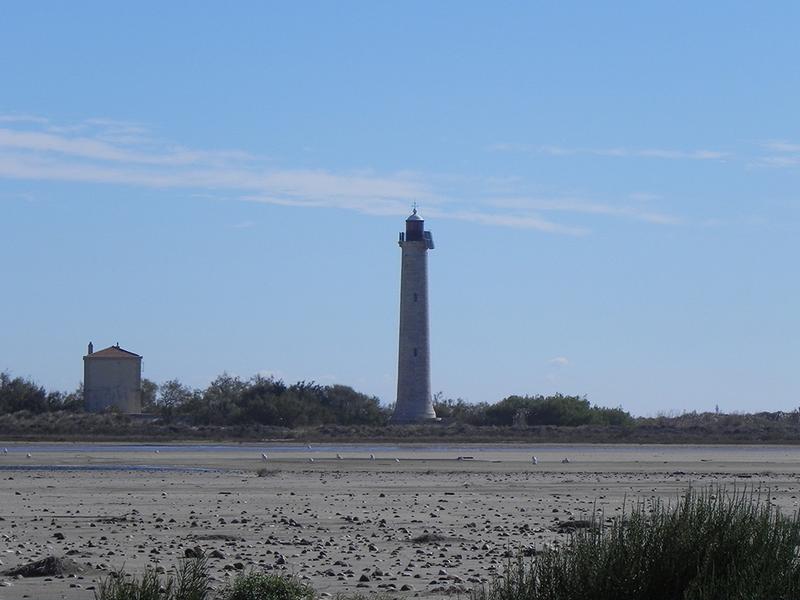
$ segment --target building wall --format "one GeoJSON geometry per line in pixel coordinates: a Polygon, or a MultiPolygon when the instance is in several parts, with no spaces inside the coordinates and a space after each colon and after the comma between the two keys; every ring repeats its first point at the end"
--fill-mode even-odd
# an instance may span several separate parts
{"type": "Polygon", "coordinates": [[[400,242],[402,250],[400,316],[397,399],[392,422],[411,422],[435,418],[431,394],[428,301],[427,245],[425,241],[406,241],[400,242]]]}
{"type": "Polygon", "coordinates": [[[141,358],[96,358],[84,357],[84,389],[85,407],[88,412],[101,412],[111,407],[115,407],[122,413],[141,413],[141,358]]]}

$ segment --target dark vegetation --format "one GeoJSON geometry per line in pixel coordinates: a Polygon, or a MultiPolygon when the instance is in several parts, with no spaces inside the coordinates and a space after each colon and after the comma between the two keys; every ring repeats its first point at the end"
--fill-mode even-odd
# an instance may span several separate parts
{"type": "Polygon", "coordinates": [[[19,377],[13,378],[6,372],[0,372],[0,414],[27,411],[33,413],[51,412],[60,410],[75,411],[83,409],[83,391],[81,386],[75,391],[68,394],[58,391],[48,392],[42,387],[30,380],[19,377]]]}
{"type": "Polygon", "coordinates": [[[800,443],[800,412],[743,414],[688,413],[677,416],[633,417],[621,408],[598,407],[581,396],[510,396],[495,403],[472,403],[435,396],[434,405],[441,422],[400,426],[389,425],[392,407],[381,405],[377,397],[365,395],[345,385],[321,385],[303,381],[289,385],[280,380],[257,376],[246,380],[223,373],[203,389],[191,389],[175,379],[159,384],[143,380],[143,416],[129,416],[116,413],[91,414],[83,412],[82,388],[69,393],[46,390],[31,380],[4,373],[0,374],[0,436],[9,439],[48,439],[165,440],[184,439],[207,440],[234,439],[247,440],[362,441],[366,439],[399,442],[451,441],[498,442],[507,441],[613,443],[800,443]]]}
{"type": "MultiPolygon", "coordinates": [[[[114,572],[100,583],[95,593],[95,600],[315,600],[318,596],[314,590],[293,576],[252,571],[239,573],[220,590],[216,592],[212,591],[206,556],[201,555],[181,561],[176,570],[160,576],[154,567],[148,566],[140,577],[128,573],[121,569],[114,572]]],[[[335,600],[366,600],[362,595],[337,595],[335,600]]],[[[377,600],[383,600],[383,595],[371,595],[377,600]]]]}
{"type": "Polygon", "coordinates": [[[121,569],[113,573],[99,584],[98,589],[95,593],[95,600],[310,600],[314,600],[315,594],[311,588],[301,583],[295,578],[255,572],[239,574],[217,593],[211,592],[207,561],[205,555],[201,554],[193,558],[181,561],[176,571],[161,577],[153,567],[146,567],[144,572],[140,577],[132,576],[121,569]]]}
{"type": "Polygon", "coordinates": [[[521,558],[510,565],[505,575],[487,588],[474,591],[472,600],[579,600],[595,598],[623,598],[631,600],[711,600],[800,599],[800,561],[796,550],[800,542],[800,518],[783,516],[769,501],[769,497],[746,492],[726,493],[724,488],[699,492],[690,490],[676,506],[639,504],[631,514],[615,519],[608,526],[600,522],[575,532],[566,546],[545,549],[528,562],[521,558]]]}
{"type": "Polygon", "coordinates": [[[251,572],[237,575],[220,596],[222,600],[313,600],[317,597],[313,589],[294,578],[275,574],[251,572]]]}
{"type": "Polygon", "coordinates": [[[206,557],[202,555],[190,560],[181,561],[176,571],[161,578],[154,567],[147,567],[141,577],[130,576],[121,569],[114,572],[100,583],[95,594],[95,600],[206,600],[211,598],[208,589],[210,583],[206,557]]]}
{"type": "Polygon", "coordinates": [[[436,415],[447,420],[478,426],[522,427],[541,426],[556,426],[603,425],[620,426],[633,424],[633,420],[630,414],[620,408],[607,408],[592,406],[585,397],[557,395],[548,397],[540,396],[510,396],[494,404],[481,403],[477,404],[469,404],[461,400],[443,400],[438,394],[435,403],[436,415]]]}

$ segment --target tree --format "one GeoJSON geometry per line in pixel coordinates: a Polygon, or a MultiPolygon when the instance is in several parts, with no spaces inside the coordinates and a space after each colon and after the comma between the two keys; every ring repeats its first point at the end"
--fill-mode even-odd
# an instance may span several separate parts
{"type": "Polygon", "coordinates": [[[203,393],[201,402],[196,406],[193,402],[191,407],[196,408],[195,418],[201,423],[206,424],[224,425],[236,421],[240,414],[240,406],[242,394],[247,387],[247,383],[236,376],[232,376],[224,372],[213,381],[203,393]]]}
{"type": "Polygon", "coordinates": [[[159,387],[159,393],[157,403],[157,410],[162,417],[169,420],[178,413],[187,412],[187,408],[192,408],[193,412],[202,408],[202,393],[198,390],[193,390],[187,386],[183,385],[179,380],[174,379],[163,383],[159,387]]]}
{"type": "Polygon", "coordinates": [[[472,404],[467,402],[460,398],[455,399],[449,398],[445,399],[442,391],[435,393],[433,399],[434,409],[437,417],[449,422],[459,422],[477,425],[483,425],[486,421],[486,412],[488,405],[484,402],[472,404]]]}
{"type": "Polygon", "coordinates": [[[159,386],[154,382],[146,378],[143,378],[141,386],[141,407],[143,412],[154,412],[157,408],[156,400],[159,386]]]}
{"type": "Polygon", "coordinates": [[[30,380],[19,377],[13,378],[6,372],[0,372],[0,413],[13,412],[25,410],[35,413],[39,413],[47,411],[49,407],[45,389],[30,380]]]}
{"type": "Polygon", "coordinates": [[[159,394],[158,403],[162,408],[166,408],[172,410],[178,409],[189,401],[191,401],[195,394],[193,390],[183,384],[178,379],[174,379],[163,383],[159,386],[159,394]]]}
{"type": "Polygon", "coordinates": [[[76,390],[68,394],[63,398],[62,405],[62,409],[71,412],[82,412],[85,408],[84,389],[83,382],[80,382],[76,390]]]}
{"type": "Polygon", "coordinates": [[[381,408],[378,397],[361,394],[349,386],[341,385],[333,385],[323,388],[323,404],[329,411],[333,419],[337,424],[348,425],[373,425],[382,424],[387,420],[387,416],[381,408]]]}

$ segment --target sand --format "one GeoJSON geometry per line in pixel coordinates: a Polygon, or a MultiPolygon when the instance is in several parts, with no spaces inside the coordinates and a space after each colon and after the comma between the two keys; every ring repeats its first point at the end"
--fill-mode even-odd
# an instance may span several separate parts
{"type": "Polygon", "coordinates": [[[198,546],[215,555],[210,561],[215,589],[242,570],[252,569],[294,574],[324,594],[382,592],[391,597],[442,597],[465,592],[502,572],[509,555],[567,541],[560,523],[597,514],[604,518],[619,514],[624,505],[659,497],[672,502],[689,484],[699,487],[714,483],[762,488],[779,507],[791,513],[799,507],[800,448],[776,446],[543,446],[459,445],[443,449],[426,446],[381,447],[364,445],[270,448],[254,445],[215,449],[139,447],[122,452],[100,445],[17,445],[0,443],[0,572],[49,556],[69,557],[86,570],[57,577],[0,577],[0,599],[91,599],[99,580],[118,567],[139,573],[147,563],[172,570],[188,549],[198,546]],[[427,533],[433,538],[422,544],[413,540],[427,533]],[[157,467],[171,470],[132,470],[128,467],[157,467]],[[256,476],[258,469],[267,469],[267,476],[256,476]]]}

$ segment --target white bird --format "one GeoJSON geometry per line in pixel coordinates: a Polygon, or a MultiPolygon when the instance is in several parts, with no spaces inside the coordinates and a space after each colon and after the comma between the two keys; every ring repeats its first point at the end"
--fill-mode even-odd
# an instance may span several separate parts
{"type": "Polygon", "coordinates": [[[561,462],[564,464],[566,464],[570,463],[570,459],[565,457],[561,462]]]}
{"type": "Polygon", "coordinates": [[[370,454],[370,460],[375,460],[375,458],[374,454],[370,454]]]}
{"type": "Polygon", "coordinates": [[[399,463],[400,462],[399,458],[395,458],[395,462],[399,463]]]}
{"type": "Polygon", "coordinates": [[[31,458],[32,456],[30,452],[29,451],[26,455],[27,458],[31,458]]]}
{"type": "Polygon", "coordinates": [[[261,457],[263,461],[267,461],[268,459],[268,455],[266,453],[262,453],[261,456],[261,457]]]}
{"type": "Polygon", "coordinates": [[[340,453],[337,453],[336,456],[338,460],[342,460],[342,457],[340,453]]]}
{"type": "Polygon", "coordinates": [[[312,448],[312,447],[309,443],[307,446],[307,449],[311,450],[312,448]]]}
{"type": "Polygon", "coordinates": [[[3,454],[8,454],[8,450],[7,448],[3,448],[3,454]]]}
{"type": "Polygon", "coordinates": [[[536,465],[537,463],[538,465],[538,459],[535,455],[533,456],[532,457],[532,464],[536,465]]]}
{"type": "Polygon", "coordinates": [[[159,454],[161,452],[157,449],[155,450],[154,451],[155,454],[159,454]]]}
{"type": "Polygon", "coordinates": [[[313,463],[314,462],[314,458],[312,457],[311,456],[308,460],[309,463],[313,463]]]}

